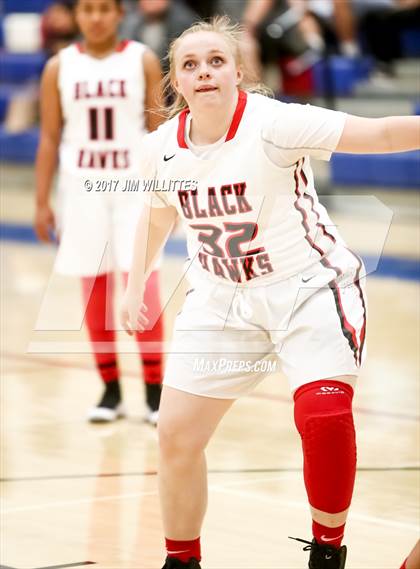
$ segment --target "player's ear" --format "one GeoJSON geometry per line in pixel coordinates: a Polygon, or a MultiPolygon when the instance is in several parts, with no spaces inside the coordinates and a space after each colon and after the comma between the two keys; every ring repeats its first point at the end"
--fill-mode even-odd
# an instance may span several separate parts
{"type": "Polygon", "coordinates": [[[179,83],[175,76],[171,81],[172,87],[176,93],[179,93],[179,83]]]}
{"type": "Polygon", "coordinates": [[[237,69],[237,75],[236,79],[237,85],[240,85],[241,81],[242,82],[244,75],[243,70],[241,66],[238,66],[237,69]]]}

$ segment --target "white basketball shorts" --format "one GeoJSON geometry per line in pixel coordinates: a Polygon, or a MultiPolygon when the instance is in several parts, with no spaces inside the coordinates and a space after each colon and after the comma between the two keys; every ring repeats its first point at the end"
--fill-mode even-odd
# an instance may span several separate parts
{"type": "MultiPolygon", "coordinates": [[[[61,274],[77,276],[93,276],[118,269],[125,272],[129,270],[131,264],[136,228],[142,205],[142,193],[127,193],[108,191],[96,193],[95,188],[89,192],[83,187],[84,180],[74,178],[67,180],[58,191],[58,210],[57,214],[59,246],[54,269],[61,274]]],[[[121,181],[119,188],[124,187],[121,181]]]]}
{"type": "Polygon", "coordinates": [[[197,395],[218,398],[236,398],[249,393],[278,364],[288,379],[292,391],[309,382],[346,375],[349,384],[354,384],[365,355],[366,311],[364,267],[360,259],[343,246],[338,246],[328,256],[306,271],[289,279],[263,287],[244,288],[205,281],[188,292],[182,310],[176,319],[172,347],[166,366],[165,385],[197,395]]]}

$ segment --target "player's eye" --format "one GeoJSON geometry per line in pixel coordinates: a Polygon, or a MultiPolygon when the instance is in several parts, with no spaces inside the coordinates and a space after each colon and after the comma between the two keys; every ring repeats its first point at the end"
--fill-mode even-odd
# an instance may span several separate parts
{"type": "Polygon", "coordinates": [[[214,56],[211,60],[211,63],[215,65],[220,65],[224,63],[224,61],[222,57],[218,56],[214,56]]]}
{"type": "Polygon", "coordinates": [[[188,60],[184,62],[183,67],[185,69],[193,69],[195,64],[194,63],[192,60],[188,60]]]}
{"type": "Polygon", "coordinates": [[[103,3],[98,6],[97,7],[101,15],[109,13],[111,11],[111,7],[108,2],[104,3],[103,3]]]}

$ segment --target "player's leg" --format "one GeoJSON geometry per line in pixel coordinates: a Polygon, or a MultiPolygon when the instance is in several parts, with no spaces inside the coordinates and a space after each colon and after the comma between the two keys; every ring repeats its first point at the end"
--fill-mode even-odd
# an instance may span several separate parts
{"type": "Polygon", "coordinates": [[[414,548],[411,552],[407,559],[404,562],[400,569],[418,569],[420,566],[420,541],[418,541],[414,548]]]}
{"type": "Polygon", "coordinates": [[[112,303],[114,282],[112,273],[105,273],[94,277],[82,277],[82,289],[85,311],[85,320],[92,346],[97,369],[104,384],[104,393],[97,406],[90,410],[88,417],[90,421],[99,422],[106,422],[114,420],[124,414],[121,402],[121,396],[117,358],[115,346],[115,328],[113,322],[113,307],[112,303]]]}
{"type": "Polygon", "coordinates": [[[304,459],[304,477],[314,523],[314,536],[318,542],[333,545],[339,548],[344,532],[344,525],[351,499],[354,484],[356,464],[356,446],[352,410],[353,388],[348,384],[349,377],[336,377],[307,384],[297,389],[294,395],[294,413],[295,423],[302,440],[304,459]],[[331,528],[327,531],[323,528],[331,528]]]}
{"type": "MultiPolygon", "coordinates": [[[[146,394],[147,413],[146,418],[150,423],[155,424],[157,423],[163,373],[163,359],[160,347],[163,340],[164,331],[162,309],[160,300],[159,277],[159,271],[154,271],[150,276],[147,282],[143,301],[147,308],[146,316],[149,320],[150,328],[141,333],[137,332],[135,336],[139,349],[141,357],[146,394]],[[149,349],[151,345],[153,349],[149,349]]],[[[128,277],[128,273],[123,273],[124,285],[126,286],[128,277]]]]}
{"type": "Polygon", "coordinates": [[[136,339],[140,351],[143,369],[143,374],[146,393],[146,398],[147,412],[146,419],[153,424],[157,423],[161,392],[161,387],[163,376],[163,356],[160,347],[164,338],[164,332],[162,308],[160,300],[159,279],[159,271],[154,271],[150,276],[146,285],[144,297],[144,303],[147,308],[147,316],[153,325],[142,333],[136,333],[136,339]],[[149,351],[148,347],[150,343],[156,347],[153,351],[149,351]]]}
{"type": "Polygon", "coordinates": [[[312,526],[314,541],[312,545],[310,567],[314,569],[328,567],[340,569],[344,567],[346,551],[341,545],[344,535],[345,525],[354,487],[356,468],[356,442],[352,411],[353,388],[348,383],[350,377],[340,376],[321,381],[317,381],[304,385],[297,389],[294,395],[294,411],[295,423],[301,437],[304,461],[304,479],[312,516],[312,526]],[[330,565],[325,565],[326,558],[331,558],[330,565]]]}
{"type": "Polygon", "coordinates": [[[347,515],[353,492],[356,468],[356,443],[352,412],[353,387],[365,352],[366,308],[362,285],[359,280],[362,269],[360,262],[348,251],[343,258],[349,269],[340,273],[343,278],[331,280],[330,275],[340,271],[329,268],[323,269],[311,279],[310,288],[303,288],[300,284],[293,312],[280,354],[284,368],[289,378],[295,401],[295,422],[302,440],[305,484],[312,515],[314,540],[311,545],[310,569],[344,569],[346,550],[342,543],[347,515]],[[302,349],[305,355],[302,359],[302,349]]]}
{"type": "Polygon", "coordinates": [[[83,186],[78,176],[60,176],[58,196],[58,213],[60,241],[54,268],[58,273],[80,277],[84,319],[92,345],[92,349],[98,371],[104,385],[104,394],[96,407],[90,410],[88,418],[93,421],[112,421],[123,414],[119,381],[112,307],[113,295],[113,284],[110,225],[110,212],[103,194],[87,193],[82,190],[83,186]]]}
{"type": "MultiPolygon", "coordinates": [[[[247,394],[264,378],[267,372],[246,370],[245,364],[259,361],[274,348],[265,331],[258,326],[248,323],[246,331],[242,330],[245,323],[238,310],[230,310],[236,291],[229,286],[197,283],[195,288],[188,290],[182,309],[176,319],[171,351],[167,362],[158,424],[160,443],[160,487],[165,534],[169,551],[165,569],[180,569],[186,565],[177,565],[190,556],[199,555],[200,531],[207,504],[207,481],[204,449],[218,424],[235,399],[247,394]],[[180,557],[170,559],[172,555],[180,557]]],[[[191,561],[187,569],[195,569],[197,562],[191,561]]],[[[241,297],[241,305],[245,305],[246,298],[241,297]]]]}
{"type": "MultiPolygon", "coordinates": [[[[207,505],[207,472],[204,452],[208,442],[222,418],[233,403],[234,399],[220,399],[199,396],[164,386],[162,395],[158,428],[160,453],[159,464],[159,489],[168,558],[175,559],[186,563],[192,558],[201,560],[200,545],[201,528],[207,505]]],[[[171,567],[172,562],[168,560],[165,567],[171,567]]]]}

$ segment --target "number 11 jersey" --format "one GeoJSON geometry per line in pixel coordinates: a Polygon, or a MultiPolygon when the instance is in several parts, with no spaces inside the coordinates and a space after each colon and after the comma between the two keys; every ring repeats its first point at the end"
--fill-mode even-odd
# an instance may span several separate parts
{"type": "Polygon", "coordinates": [[[139,144],[146,131],[144,115],[145,83],[142,60],[146,47],[140,43],[126,40],[121,42],[113,53],[101,59],[93,57],[84,52],[82,45],[74,44],[62,50],[59,55],[59,76],[58,83],[64,122],[60,152],[60,171],[62,183],[66,184],[66,176],[82,178],[127,177],[138,177],[139,158],[138,154],[139,144]]]}

